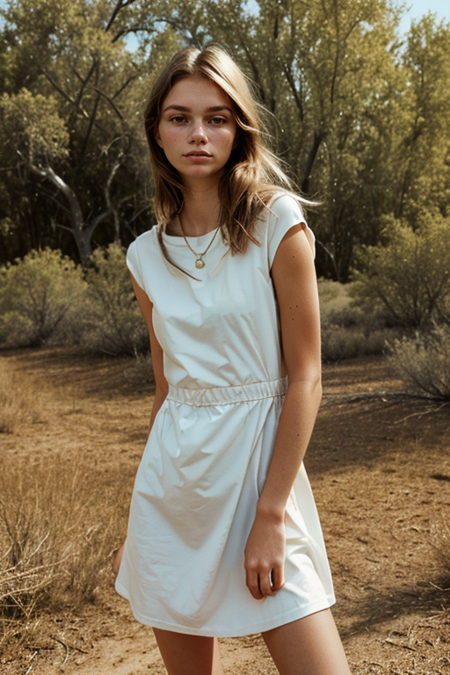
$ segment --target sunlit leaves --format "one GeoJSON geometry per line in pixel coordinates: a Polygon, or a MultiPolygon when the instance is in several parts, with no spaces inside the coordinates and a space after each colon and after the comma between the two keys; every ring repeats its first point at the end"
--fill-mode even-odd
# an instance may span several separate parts
{"type": "Polygon", "coordinates": [[[39,165],[45,165],[64,158],[68,157],[68,149],[69,135],[64,122],[59,116],[57,104],[53,97],[45,97],[39,94],[35,96],[24,88],[17,94],[11,96],[5,93],[0,99],[1,139],[1,154],[3,161],[3,165],[14,165],[17,161],[39,165]]]}

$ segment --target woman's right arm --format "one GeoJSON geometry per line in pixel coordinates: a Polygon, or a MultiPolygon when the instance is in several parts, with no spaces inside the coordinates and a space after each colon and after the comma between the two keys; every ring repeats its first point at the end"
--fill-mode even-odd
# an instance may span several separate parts
{"type": "Polygon", "coordinates": [[[153,369],[156,389],[150,422],[149,431],[151,430],[154,420],[168,393],[168,384],[164,375],[163,362],[163,351],[154,333],[152,315],[153,305],[145,292],[137,283],[131,274],[134,291],[143,316],[146,323],[149,335],[153,369]]]}
{"type": "MultiPolygon", "coordinates": [[[[168,392],[168,384],[164,375],[163,364],[163,351],[155,335],[153,327],[152,314],[153,306],[146,293],[137,283],[131,274],[134,291],[139,305],[148,329],[149,335],[153,369],[156,387],[149,428],[149,434],[153,425],[154,420],[166,397],[168,392]]],[[[124,551],[125,541],[119,549],[113,553],[112,566],[114,574],[117,576],[124,551]]]]}

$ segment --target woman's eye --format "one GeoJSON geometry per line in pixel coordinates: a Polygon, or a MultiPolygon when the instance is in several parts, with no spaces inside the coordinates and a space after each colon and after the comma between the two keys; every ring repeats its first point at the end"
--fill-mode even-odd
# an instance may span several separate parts
{"type": "Polygon", "coordinates": [[[224,118],[220,117],[215,117],[210,120],[210,122],[214,125],[220,125],[225,123],[228,121],[224,118]]]}
{"type": "Polygon", "coordinates": [[[170,121],[176,123],[184,123],[186,120],[186,118],[180,115],[178,115],[171,118],[170,121]]]}

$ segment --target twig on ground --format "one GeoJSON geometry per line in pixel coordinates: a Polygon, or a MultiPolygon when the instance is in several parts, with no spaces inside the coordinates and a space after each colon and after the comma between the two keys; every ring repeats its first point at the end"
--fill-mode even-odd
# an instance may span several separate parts
{"type": "Polygon", "coordinates": [[[415,648],[411,647],[408,645],[401,644],[395,641],[388,638],[387,638],[383,641],[391,645],[401,648],[409,650],[414,652],[418,651],[415,648]]]}
{"type": "Polygon", "coordinates": [[[436,407],[430,408],[426,410],[413,413],[401,419],[394,422],[394,424],[397,424],[406,421],[411,418],[415,417],[419,417],[420,418],[423,416],[430,414],[434,412],[438,412],[443,408],[448,405],[449,405],[448,401],[447,401],[436,407]]]}
{"type": "Polygon", "coordinates": [[[65,649],[66,651],[64,660],[61,666],[62,667],[64,667],[68,660],[69,656],[69,647],[64,642],[59,639],[52,636],[49,638],[57,642],[62,645],[65,649]]]}
{"type": "MultiPolygon", "coordinates": [[[[30,661],[32,661],[38,653],[38,652],[36,649],[31,656],[30,659],[30,661]]],[[[25,675],[29,675],[29,674],[33,668],[33,664],[31,664],[27,670],[25,675]]]]}

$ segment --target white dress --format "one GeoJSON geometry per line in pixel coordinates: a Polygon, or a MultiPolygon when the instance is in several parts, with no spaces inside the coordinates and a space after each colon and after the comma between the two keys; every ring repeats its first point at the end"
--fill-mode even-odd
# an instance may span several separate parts
{"type": "MultiPolygon", "coordinates": [[[[251,243],[246,254],[231,255],[219,232],[205,257],[205,268],[196,270],[195,259],[182,237],[163,235],[169,258],[197,279],[185,275],[164,260],[154,227],[130,245],[127,260],[131,273],[153,303],[153,326],[164,353],[164,370],[170,391],[156,417],[138,470],[132,499],[125,550],[116,583],[117,592],[129,600],[136,620],[153,627],[195,635],[229,637],[265,631],[323,609],[334,603],[333,587],[319,520],[309,483],[303,466],[298,475],[287,506],[286,533],[285,586],[274,596],[261,601],[253,598],[245,585],[244,550],[271,456],[287,383],[281,376],[281,357],[276,302],[269,270],[279,244],[290,227],[305,221],[296,200],[285,194],[277,198],[258,220],[256,234],[261,246],[251,243]]],[[[188,239],[194,251],[203,252],[212,238],[212,234],[188,239]]],[[[314,236],[307,230],[312,246],[314,236]]]]}

